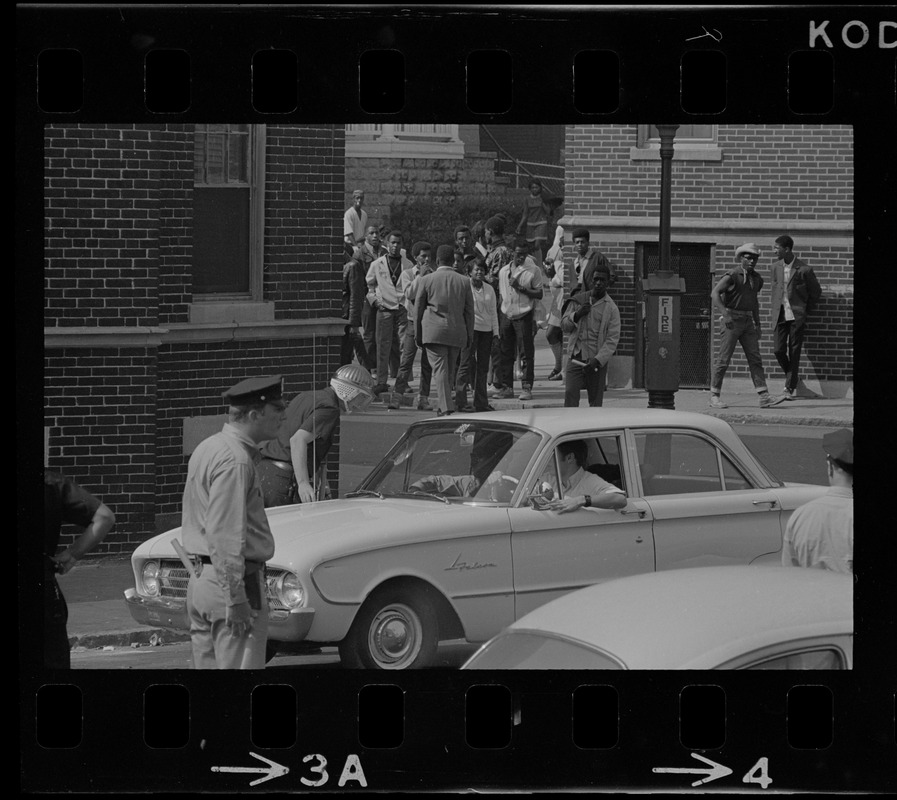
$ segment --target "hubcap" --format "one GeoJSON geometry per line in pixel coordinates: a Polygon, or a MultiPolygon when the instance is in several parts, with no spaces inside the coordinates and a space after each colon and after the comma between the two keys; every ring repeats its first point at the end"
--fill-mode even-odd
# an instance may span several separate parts
{"type": "Polygon", "coordinates": [[[391,604],[378,612],[373,619],[369,631],[369,652],[380,668],[393,669],[401,669],[407,667],[414,659],[420,650],[422,637],[421,623],[416,613],[408,606],[401,604],[391,604]]]}

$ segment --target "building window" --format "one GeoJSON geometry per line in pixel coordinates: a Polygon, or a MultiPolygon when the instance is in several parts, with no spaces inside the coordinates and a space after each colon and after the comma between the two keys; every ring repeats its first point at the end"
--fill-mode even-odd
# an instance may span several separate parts
{"type": "Polygon", "coordinates": [[[264,126],[243,124],[207,124],[194,126],[194,193],[193,288],[194,299],[261,299],[262,279],[262,241],[264,170],[264,126]]]}
{"type": "MultiPolygon", "coordinates": [[[[718,142],[718,125],[680,125],[676,132],[674,142],[674,160],[696,160],[719,161],[722,157],[718,142]]],[[[630,150],[630,155],[633,160],[648,160],[659,159],[660,136],[655,125],[637,125],[637,145],[630,150]]]]}

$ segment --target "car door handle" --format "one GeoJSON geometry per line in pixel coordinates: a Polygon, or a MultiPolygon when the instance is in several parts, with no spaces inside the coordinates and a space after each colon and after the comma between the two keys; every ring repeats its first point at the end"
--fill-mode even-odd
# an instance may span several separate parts
{"type": "Polygon", "coordinates": [[[637,514],[640,518],[644,518],[648,512],[642,509],[633,509],[629,510],[627,509],[623,509],[619,512],[624,515],[637,514]]]}
{"type": "Polygon", "coordinates": [[[778,501],[774,499],[770,500],[756,500],[751,502],[754,506],[765,504],[770,505],[770,507],[774,507],[777,505],[778,501]]]}

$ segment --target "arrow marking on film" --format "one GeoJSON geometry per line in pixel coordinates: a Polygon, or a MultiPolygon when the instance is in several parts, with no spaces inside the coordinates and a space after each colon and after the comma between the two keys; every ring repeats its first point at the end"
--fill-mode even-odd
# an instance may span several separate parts
{"type": "Polygon", "coordinates": [[[692,757],[700,760],[709,765],[711,769],[701,768],[653,768],[652,772],[659,773],[676,773],[699,774],[706,774],[704,778],[696,781],[691,784],[694,787],[726,776],[732,773],[731,769],[715,762],[696,753],[691,753],[692,757]]]}
{"type": "Polygon", "coordinates": [[[250,755],[270,765],[266,767],[240,767],[212,766],[210,771],[217,772],[242,773],[263,773],[264,777],[251,781],[249,785],[253,786],[283,775],[289,773],[289,768],[270,760],[250,751],[250,755]]]}

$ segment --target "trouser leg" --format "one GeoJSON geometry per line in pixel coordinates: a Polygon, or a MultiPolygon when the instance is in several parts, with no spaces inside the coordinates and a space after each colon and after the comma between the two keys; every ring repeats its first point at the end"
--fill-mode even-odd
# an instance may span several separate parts
{"type": "Polygon", "coordinates": [[[574,364],[572,359],[568,359],[565,371],[565,407],[578,407],[580,402],[580,396],[582,389],[585,385],[584,374],[584,368],[578,364],[574,364]]]}
{"type": "Polygon", "coordinates": [[[204,566],[200,577],[191,576],[187,592],[187,606],[193,653],[194,669],[264,669],[268,627],[268,612],[263,569],[248,577],[247,581],[258,581],[261,603],[250,633],[242,636],[234,636],[226,625],[226,604],[225,593],[218,581],[214,567],[209,564],[204,566]]]}
{"type": "Polygon", "coordinates": [[[522,382],[524,386],[531,388],[534,380],[534,360],[535,348],[534,344],[535,322],[534,312],[530,311],[522,317],[514,321],[516,333],[522,345],[524,360],[522,382]]]}
{"type": "Polygon", "coordinates": [[[517,353],[517,339],[516,330],[512,321],[504,316],[500,323],[501,336],[500,347],[499,381],[503,387],[513,388],[514,378],[514,366],[517,353]]]}
{"type": "Polygon", "coordinates": [[[717,356],[713,367],[711,379],[711,389],[713,393],[719,394],[724,377],[734,352],[735,346],[738,341],[739,331],[737,327],[738,320],[732,322],[733,327],[729,328],[723,325],[720,333],[717,356]]]}
{"type": "Polygon", "coordinates": [[[67,631],[67,625],[68,613],[67,604],[53,572],[48,567],[44,572],[44,629],[43,634],[44,666],[49,669],[71,669],[71,654],[67,631]]]}
{"type": "Polygon", "coordinates": [[[745,354],[754,387],[759,392],[767,391],[767,384],[759,344],[759,335],[753,320],[749,319],[746,323],[739,339],[745,354]]]}
{"type": "Polygon", "coordinates": [[[478,410],[484,409],[488,406],[487,383],[487,366],[489,361],[493,337],[492,331],[476,331],[474,335],[474,347],[472,348],[471,379],[473,387],[473,405],[478,410]]]}
{"type": "Polygon", "coordinates": [[[592,407],[599,407],[603,405],[603,396],[605,385],[607,369],[607,365],[604,365],[596,371],[590,370],[585,373],[585,381],[589,406],[592,407]]]}

